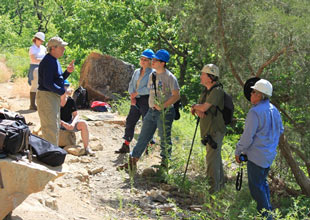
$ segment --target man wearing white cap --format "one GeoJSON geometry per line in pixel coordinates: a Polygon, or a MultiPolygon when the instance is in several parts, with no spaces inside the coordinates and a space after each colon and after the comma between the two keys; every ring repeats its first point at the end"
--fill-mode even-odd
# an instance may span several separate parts
{"type": "Polygon", "coordinates": [[[224,92],[221,85],[218,80],[219,80],[219,69],[216,65],[212,64],[206,64],[201,71],[201,83],[205,88],[200,97],[198,104],[194,104],[191,108],[192,115],[197,115],[200,119],[200,131],[202,139],[202,143],[206,146],[207,155],[206,156],[207,172],[207,176],[209,180],[210,187],[209,192],[212,193],[219,191],[223,188],[224,184],[224,174],[221,153],[222,142],[226,131],[225,123],[222,114],[218,109],[224,109],[224,92]]]}
{"type": "MultiPolygon", "coordinates": [[[[246,118],[244,131],[239,141],[236,146],[235,157],[236,161],[240,164],[240,155],[243,154],[247,155],[248,160],[247,165],[248,177],[248,181],[250,192],[253,198],[257,203],[257,209],[264,216],[268,215],[267,211],[273,209],[270,202],[270,194],[268,184],[266,179],[271,165],[276,155],[276,149],[279,142],[279,139],[284,130],[280,114],[276,107],[270,103],[269,99],[272,95],[272,86],[270,82],[264,79],[259,79],[252,88],[250,100],[253,106],[248,113],[246,118]]],[[[272,219],[271,214],[266,219],[272,219]]]]}
{"type": "Polygon", "coordinates": [[[40,119],[43,138],[58,147],[58,142],[60,119],[60,96],[65,94],[64,81],[74,70],[74,60],[70,63],[65,72],[62,72],[61,66],[58,60],[64,54],[65,46],[69,44],[63,41],[60,37],[54,37],[49,40],[47,45],[47,49],[48,53],[43,59],[40,63],[39,68],[39,85],[37,95],[37,102],[38,112],[40,119]]]}

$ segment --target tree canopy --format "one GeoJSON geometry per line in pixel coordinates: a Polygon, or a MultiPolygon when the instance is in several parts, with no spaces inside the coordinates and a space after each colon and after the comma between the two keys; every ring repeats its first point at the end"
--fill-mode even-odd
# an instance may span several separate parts
{"type": "Polygon", "coordinates": [[[180,84],[183,103],[195,103],[200,92],[199,77],[201,68],[208,63],[216,63],[220,68],[220,79],[226,91],[233,95],[237,108],[235,118],[243,119],[250,106],[243,96],[243,84],[249,78],[254,76],[267,79],[272,83],[274,90],[271,100],[280,110],[285,124],[285,135],[281,138],[280,149],[275,168],[276,174],[272,178],[289,183],[285,187],[290,193],[297,194],[301,192],[310,197],[310,150],[308,146],[310,142],[310,113],[309,97],[310,91],[310,80],[309,76],[310,62],[310,9],[308,0],[273,0],[269,1],[249,0],[150,0],[54,0],[2,0],[0,7],[0,46],[1,50],[20,47],[28,47],[34,33],[38,31],[46,32],[47,38],[58,35],[70,43],[67,56],[76,58],[76,65],[81,65],[90,50],[95,50],[117,57],[137,65],[137,58],[145,48],[159,49],[165,47],[172,55],[168,68],[177,76],[180,84]],[[297,181],[298,186],[290,183],[297,181]],[[287,174],[287,165],[291,172],[287,174]]]}

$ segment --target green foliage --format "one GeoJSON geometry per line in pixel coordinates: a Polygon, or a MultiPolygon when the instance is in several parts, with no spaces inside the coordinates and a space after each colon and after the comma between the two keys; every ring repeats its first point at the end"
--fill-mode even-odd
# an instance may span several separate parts
{"type": "MultiPolygon", "coordinates": [[[[237,0],[233,1],[189,0],[109,0],[105,1],[97,0],[90,1],[80,0],[53,0],[39,1],[39,7],[33,7],[33,1],[2,0],[0,7],[0,51],[4,53],[9,66],[14,70],[14,77],[26,77],[29,66],[28,50],[35,32],[42,31],[46,33],[46,39],[58,35],[69,43],[64,56],[60,59],[63,69],[74,59],[76,71],[68,78],[74,87],[78,86],[80,69],[90,51],[96,51],[114,56],[138,66],[138,57],[145,48],[159,49],[164,47],[172,54],[168,67],[177,77],[180,83],[183,105],[196,103],[201,90],[200,79],[200,70],[205,63],[216,63],[220,68],[220,79],[226,92],[232,94],[236,108],[235,113],[236,122],[228,128],[228,135],[224,138],[223,151],[223,159],[228,176],[234,176],[236,171],[234,167],[234,147],[243,130],[245,117],[251,105],[243,96],[242,89],[232,74],[231,64],[243,81],[253,76],[262,65],[285,48],[276,60],[271,62],[262,72],[260,77],[268,79],[273,85],[274,91],[271,101],[281,108],[287,140],[302,155],[309,159],[310,153],[308,146],[310,142],[310,116],[309,111],[310,77],[309,79],[310,59],[309,53],[310,11],[307,0],[260,1],[237,0]],[[218,9],[216,4],[220,2],[227,51],[223,50],[222,34],[219,30],[218,9]],[[227,55],[232,63],[227,61],[227,55]]],[[[182,178],[197,121],[189,113],[189,107],[185,106],[181,113],[181,119],[173,124],[174,147],[172,164],[173,174],[169,173],[165,178],[170,182],[196,195],[201,201],[206,202],[206,212],[196,213],[188,213],[189,219],[214,219],[218,217],[225,219],[251,219],[256,215],[254,203],[250,200],[248,190],[236,194],[232,187],[227,187],[227,196],[217,195],[218,201],[210,203],[204,179],[205,161],[205,149],[200,143],[200,133],[198,128],[188,172],[188,177],[182,187],[182,178]],[[210,209],[209,205],[213,203],[214,209],[210,209]]],[[[279,198],[284,204],[275,214],[277,219],[303,218],[302,212],[309,213],[304,202],[309,200],[300,198],[284,202],[279,198]]],[[[287,185],[296,190],[300,188],[291,172],[288,172],[287,164],[279,153],[272,168],[279,178],[284,180],[287,185]]],[[[120,97],[113,104],[113,110],[125,115],[129,112],[130,104],[128,97],[120,97]]],[[[293,154],[302,171],[307,172],[307,168],[303,160],[293,154]]]]}
{"type": "Polygon", "coordinates": [[[118,99],[114,100],[110,103],[112,107],[112,110],[118,112],[119,114],[124,116],[128,114],[130,109],[130,106],[129,95],[123,97],[118,94],[114,94],[117,98],[118,99]]]}
{"type": "Polygon", "coordinates": [[[22,77],[26,77],[28,74],[29,66],[30,60],[29,62],[29,57],[27,49],[23,48],[18,48],[11,52],[6,52],[5,56],[6,60],[6,65],[7,63],[8,67],[12,69],[14,74],[13,73],[12,78],[22,77]]]}

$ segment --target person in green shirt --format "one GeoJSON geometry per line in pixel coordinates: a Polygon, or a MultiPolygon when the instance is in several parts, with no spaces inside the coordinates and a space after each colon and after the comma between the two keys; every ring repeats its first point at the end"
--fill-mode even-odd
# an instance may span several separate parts
{"type": "Polygon", "coordinates": [[[207,171],[207,176],[209,180],[210,187],[209,192],[212,193],[219,191],[223,188],[224,184],[224,174],[221,153],[222,142],[226,131],[225,123],[222,114],[218,109],[224,109],[224,92],[218,81],[219,79],[219,69],[216,65],[212,64],[205,65],[201,71],[201,83],[205,88],[201,94],[199,99],[199,103],[192,105],[191,109],[191,113],[198,116],[200,119],[200,130],[201,134],[202,142],[206,147],[207,153],[206,157],[207,171]]]}

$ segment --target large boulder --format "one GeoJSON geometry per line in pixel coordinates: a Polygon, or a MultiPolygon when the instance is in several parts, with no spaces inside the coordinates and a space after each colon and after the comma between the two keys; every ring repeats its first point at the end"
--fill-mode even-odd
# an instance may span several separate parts
{"type": "Polygon", "coordinates": [[[94,52],[92,52],[87,58],[82,67],[80,76],[80,80],[79,84],[83,87],[87,89],[88,93],[88,97],[90,101],[106,101],[117,98],[112,93],[120,94],[124,94],[124,92],[128,90],[128,84],[134,71],[134,65],[125,62],[108,55],[104,55],[94,52]]]}
{"type": "Polygon", "coordinates": [[[64,174],[60,172],[52,170],[42,165],[33,162],[31,163],[25,160],[16,161],[7,158],[5,159],[0,159],[0,219],[2,219],[19,205],[27,198],[29,194],[38,192],[43,190],[46,184],[50,181],[55,179],[60,176],[64,174]]]}

